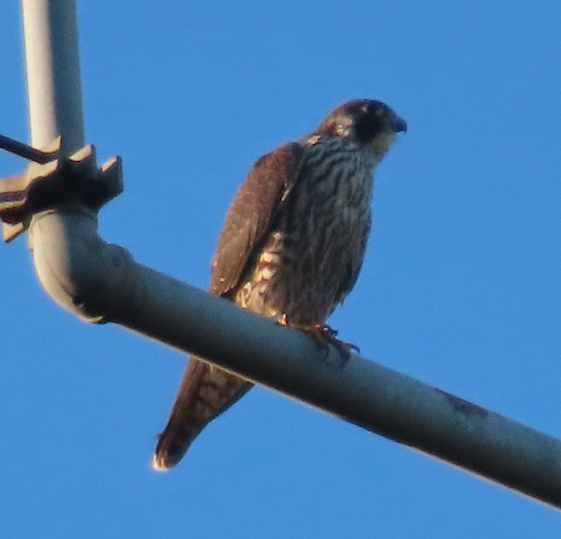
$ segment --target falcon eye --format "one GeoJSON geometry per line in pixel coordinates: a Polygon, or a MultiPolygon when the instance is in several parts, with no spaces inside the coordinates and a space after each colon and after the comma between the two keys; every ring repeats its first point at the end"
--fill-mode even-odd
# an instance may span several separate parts
{"type": "Polygon", "coordinates": [[[364,104],[360,109],[361,113],[366,115],[381,116],[385,113],[384,108],[377,105],[371,104],[364,104]]]}
{"type": "Polygon", "coordinates": [[[374,139],[377,135],[385,130],[385,112],[382,107],[364,105],[366,106],[361,107],[361,113],[356,119],[354,129],[356,139],[360,142],[366,143],[374,139]]]}

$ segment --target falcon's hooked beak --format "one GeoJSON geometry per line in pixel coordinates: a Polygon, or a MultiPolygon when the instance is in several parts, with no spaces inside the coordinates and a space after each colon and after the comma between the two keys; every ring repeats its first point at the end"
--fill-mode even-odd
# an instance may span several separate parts
{"type": "Polygon", "coordinates": [[[394,129],[396,133],[397,133],[401,132],[406,133],[408,128],[407,123],[404,119],[396,115],[396,116],[394,120],[394,129]]]}

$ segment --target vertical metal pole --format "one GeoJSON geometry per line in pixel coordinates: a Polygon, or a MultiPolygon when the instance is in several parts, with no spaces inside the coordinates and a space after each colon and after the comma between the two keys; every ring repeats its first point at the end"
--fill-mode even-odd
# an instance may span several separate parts
{"type": "MultiPolygon", "coordinates": [[[[43,148],[58,136],[62,136],[62,153],[67,156],[84,146],[84,132],[80,75],[76,0],[21,0],[23,21],[29,106],[29,120],[32,146],[43,148]]],[[[81,247],[93,238],[97,238],[97,220],[94,212],[87,213],[84,208],[78,208],[79,219],[67,207],[64,212],[54,208],[34,215],[29,226],[29,242],[38,278],[51,296],[62,305],[68,306],[68,297],[74,289],[69,276],[75,273],[73,262],[81,247]]]]}
{"type": "Polygon", "coordinates": [[[79,57],[76,0],[22,0],[22,5],[25,46],[31,140],[32,146],[43,147],[59,135],[63,136],[63,152],[69,155],[84,145],[84,135],[79,57]]]}

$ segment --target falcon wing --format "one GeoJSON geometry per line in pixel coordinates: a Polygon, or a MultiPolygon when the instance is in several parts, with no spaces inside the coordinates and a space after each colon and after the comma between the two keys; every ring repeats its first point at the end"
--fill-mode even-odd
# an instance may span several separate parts
{"type": "MultiPolygon", "coordinates": [[[[258,160],[235,197],[227,214],[226,221],[219,239],[213,266],[210,290],[213,294],[229,297],[239,284],[245,270],[253,261],[268,232],[280,205],[289,193],[299,174],[302,160],[302,150],[300,145],[293,143],[284,145],[258,160]]],[[[153,467],[160,471],[168,470],[179,462],[190,445],[205,426],[234,403],[253,386],[250,382],[192,356],[189,361],[167,424],[159,439],[153,459],[153,467]]]]}
{"type": "Polygon", "coordinates": [[[212,274],[210,292],[216,295],[225,295],[237,286],[247,264],[252,262],[255,250],[260,247],[267,234],[281,202],[285,200],[296,180],[301,167],[302,157],[302,147],[296,143],[287,143],[257,161],[236,195],[226,217],[226,221],[219,239],[216,253],[212,265],[212,274]]]}

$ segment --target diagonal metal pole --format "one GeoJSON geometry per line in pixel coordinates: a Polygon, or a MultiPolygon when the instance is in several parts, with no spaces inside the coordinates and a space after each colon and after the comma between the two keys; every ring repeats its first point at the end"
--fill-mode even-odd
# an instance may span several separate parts
{"type": "MultiPolygon", "coordinates": [[[[75,204],[40,212],[34,216],[29,231],[36,271],[45,289],[60,305],[91,323],[114,322],[183,351],[193,352],[227,369],[377,433],[430,454],[561,509],[561,441],[355,355],[344,363],[333,349],[327,355],[300,332],[278,326],[230,303],[136,263],[124,248],[105,243],[97,234],[97,215],[91,209],[75,204]]],[[[70,152],[83,145],[83,134],[75,4],[74,0],[23,0],[32,143],[40,148],[58,135],[65,137],[66,151],[70,152]]]]}
{"type": "Polygon", "coordinates": [[[0,149],[4,150],[34,162],[44,164],[58,157],[58,152],[46,152],[33,148],[28,145],[0,134],[0,149]]]}

